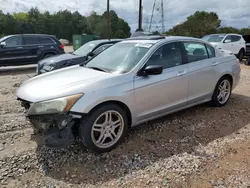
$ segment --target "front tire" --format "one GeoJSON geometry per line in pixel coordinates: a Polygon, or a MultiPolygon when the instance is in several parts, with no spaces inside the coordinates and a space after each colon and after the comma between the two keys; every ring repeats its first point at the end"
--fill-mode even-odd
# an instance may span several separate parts
{"type": "Polygon", "coordinates": [[[100,107],[96,109],[89,115],[82,120],[79,126],[79,136],[82,143],[89,149],[95,152],[101,153],[110,151],[116,147],[122,140],[127,132],[128,128],[128,121],[126,112],[119,106],[114,104],[107,104],[100,107]]]}
{"type": "Polygon", "coordinates": [[[226,105],[231,95],[232,89],[232,83],[231,79],[227,76],[223,76],[218,82],[214,91],[212,98],[212,106],[218,107],[222,107],[222,106],[226,105]]]}
{"type": "Polygon", "coordinates": [[[244,56],[244,51],[245,50],[241,49],[238,54],[238,58],[240,62],[243,60],[244,56]]]}

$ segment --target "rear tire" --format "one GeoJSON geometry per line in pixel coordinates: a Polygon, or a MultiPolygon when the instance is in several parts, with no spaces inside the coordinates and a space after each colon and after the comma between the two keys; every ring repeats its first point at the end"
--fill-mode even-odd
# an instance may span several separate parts
{"type": "Polygon", "coordinates": [[[223,76],[218,82],[214,91],[211,102],[212,104],[212,106],[219,107],[221,107],[227,104],[227,103],[230,98],[232,90],[232,83],[231,79],[227,76],[223,76]]]}
{"type": "Polygon", "coordinates": [[[87,148],[95,152],[99,153],[108,152],[114,149],[122,140],[127,132],[128,128],[128,120],[126,112],[119,106],[115,104],[107,104],[100,107],[94,110],[91,114],[86,117],[80,122],[78,134],[81,141],[87,148]]]}

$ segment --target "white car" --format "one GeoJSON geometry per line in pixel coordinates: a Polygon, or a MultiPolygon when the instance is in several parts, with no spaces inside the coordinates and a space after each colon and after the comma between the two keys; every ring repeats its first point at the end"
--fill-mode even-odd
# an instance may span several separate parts
{"type": "Polygon", "coordinates": [[[208,42],[214,46],[220,49],[221,47],[221,49],[230,51],[237,56],[240,61],[242,60],[246,52],[246,43],[242,35],[236,34],[210,34],[212,35],[207,35],[202,38],[204,40],[208,42]]]}

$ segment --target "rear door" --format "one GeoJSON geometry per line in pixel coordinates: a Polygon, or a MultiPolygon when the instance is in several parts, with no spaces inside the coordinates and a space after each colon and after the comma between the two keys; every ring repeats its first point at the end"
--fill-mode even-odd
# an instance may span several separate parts
{"type": "Polygon", "coordinates": [[[27,52],[26,57],[25,56],[27,63],[36,63],[38,59],[38,51],[40,47],[39,41],[39,37],[35,35],[24,35],[23,37],[23,41],[24,47],[27,52]]]}
{"type": "Polygon", "coordinates": [[[245,50],[245,42],[242,40],[240,39],[242,39],[241,36],[237,35],[233,35],[231,36],[232,42],[232,47],[234,54],[238,54],[241,49],[244,48],[245,50]]]}
{"type": "Polygon", "coordinates": [[[8,38],[4,41],[2,41],[6,43],[6,45],[1,47],[0,52],[0,65],[9,66],[14,65],[25,64],[25,61],[26,51],[23,46],[22,40],[22,36],[20,35],[18,36],[13,36],[9,38],[8,38]]]}
{"type": "Polygon", "coordinates": [[[213,92],[215,85],[218,79],[217,76],[216,66],[217,67],[219,63],[217,58],[215,58],[215,52],[213,47],[199,42],[184,41],[183,44],[185,50],[184,54],[184,58],[188,64],[188,81],[189,79],[188,88],[188,104],[190,105],[195,104],[210,98],[213,92]]]}
{"type": "MultiPolygon", "coordinates": [[[[55,47],[56,49],[56,45],[57,45],[55,41],[50,37],[45,36],[41,36],[39,40],[40,40],[40,49],[41,53],[44,52],[50,52],[55,54],[57,53],[55,47]]],[[[59,45],[58,46],[59,48],[59,45]]]]}

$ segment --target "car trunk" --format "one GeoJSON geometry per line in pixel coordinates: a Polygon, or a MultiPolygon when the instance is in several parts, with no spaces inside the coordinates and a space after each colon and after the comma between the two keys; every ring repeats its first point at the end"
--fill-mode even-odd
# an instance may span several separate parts
{"type": "Polygon", "coordinates": [[[250,56],[250,35],[244,35],[243,37],[246,42],[246,56],[250,56]]]}

